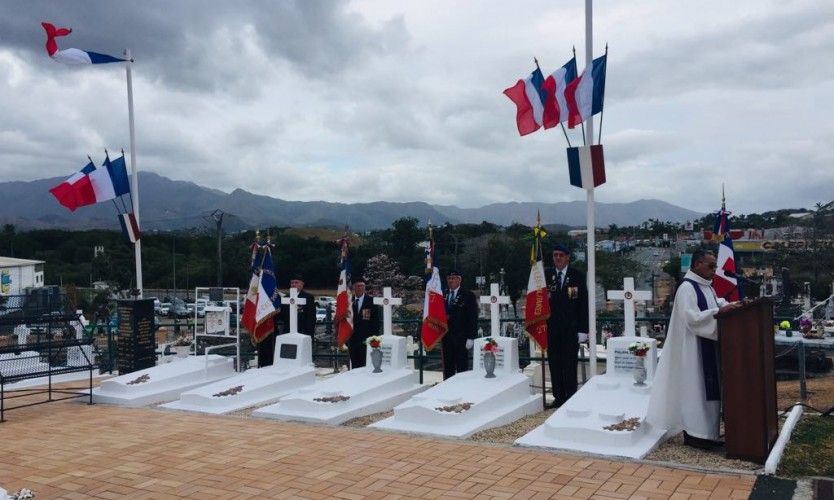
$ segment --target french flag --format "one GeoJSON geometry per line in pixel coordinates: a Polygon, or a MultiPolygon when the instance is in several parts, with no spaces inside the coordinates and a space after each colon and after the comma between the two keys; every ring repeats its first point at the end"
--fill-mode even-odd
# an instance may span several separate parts
{"type": "Polygon", "coordinates": [[[586,67],[582,74],[567,85],[565,92],[565,97],[569,115],[568,120],[569,128],[573,128],[596,114],[601,112],[603,108],[607,54],[593,60],[590,70],[586,67]]]}
{"type": "Polygon", "coordinates": [[[257,299],[255,310],[256,332],[264,338],[274,330],[274,323],[270,319],[277,314],[279,306],[275,306],[277,301],[280,305],[280,298],[277,291],[277,280],[274,272],[271,251],[269,247],[265,246],[259,281],[257,299]]]}
{"type": "Polygon", "coordinates": [[[123,156],[111,162],[108,157],[100,168],[95,168],[91,160],[81,171],[74,174],[58,185],[49,190],[61,205],[73,212],[79,207],[107,201],[130,192],[130,186],[123,156]]]}
{"type": "Polygon", "coordinates": [[[543,88],[544,78],[541,70],[537,67],[528,78],[519,81],[513,86],[502,91],[517,106],[517,113],[516,118],[518,131],[521,136],[529,134],[541,128],[544,122],[544,105],[546,93],[543,88]]]}
{"type": "Polygon", "coordinates": [[[124,238],[131,243],[136,243],[141,237],[137,221],[133,213],[125,213],[123,214],[119,214],[119,220],[124,238]]]}
{"type": "Polygon", "coordinates": [[[577,73],[576,58],[574,57],[546,78],[543,85],[546,95],[544,102],[543,119],[543,125],[545,129],[549,129],[567,120],[569,116],[567,102],[565,96],[565,91],[568,85],[577,78],[577,73]]]}
{"type": "Polygon", "coordinates": [[[567,148],[567,153],[570,181],[571,185],[587,189],[592,189],[606,182],[604,163],[603,145],[590,145],[592,146],[573,147],[567,148]]]}
{"type": "Polygon", "coordinates": [[[70,28],[56,28],[52,23],[42,22],[42,25],[46,32],[47,37],[46,48],[48,55],[55,61],[70,65],[93,64],[101,64],[127,61],[125,59],[114,57],[109,55],[72,48],[58,50],[56,38],[69,35],[73,30],[70,28]]]}
{"type": "Polygon", "coordinates": [[[718,215],[716,222],[716,230],[723,232],[716,235],[724,236],[719,245],[716,261],[717,268],[713,280],[712,284],[717,296],[721,297],[729,301],[738,301],[741,296],[738,284],[737,272],[734,255],[734,251],[728,216],[729,215],[722,202],[722,208],[718,215]]]}

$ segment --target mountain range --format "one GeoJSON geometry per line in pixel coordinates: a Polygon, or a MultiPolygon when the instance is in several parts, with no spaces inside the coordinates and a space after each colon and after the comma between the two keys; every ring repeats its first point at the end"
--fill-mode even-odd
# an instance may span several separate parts
{"type": "MultiPolygon", "coordinates": [[[[149,172],[140,172],[140,217],[142,230],[175,230],[215,226],[211,215],[216,209],[224,212],[223,227],[228,232],[272,226],[303,227],[341,227],[347,224],[356,231],[388,228],[398,218],[409,216],[436,224],[489,222],[506,226],[515,222],[532,225],[537,210],[541,211],[542,223],[581,227],[585,226],[586,209],[584,201],[549,203],[525,202],[494,203],[477,208],[463,208],[417,202],[402,202],[337,203],[322,201],[291,201],[250,193],[239,188],[227,193],[184,181],[177,181],[149,172]]],[[[73,229],[119,229],[114,203],[104,203],[80,208],[73,214],[59,204],[48,190],[63,181],[63,177],[30,181],[0,182],[4,203],[0,203],[0,224],[12,224],[21,229],[45,229],[50,228],[73,229]]],[[[679,222],[701,218],[703,214],[659,200],[640,200],[627,203],[596,203],[596,223],[597,227],[636,225],[650,219],[679,222]]]]}

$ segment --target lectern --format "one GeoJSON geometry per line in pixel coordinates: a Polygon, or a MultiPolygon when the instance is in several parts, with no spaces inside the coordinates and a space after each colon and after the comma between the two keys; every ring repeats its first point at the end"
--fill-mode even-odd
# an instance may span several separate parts
{"type": "Polygon", "coordinates": [[[774,365],[775,356],[773,320],[773,306],[770,299],[760,298],[736,309],[717,315],[722,387],[722,401],[725,430],[726,456],[730,458],[739,458],[763,464],[778,435],[776,385],[774,365]]]}

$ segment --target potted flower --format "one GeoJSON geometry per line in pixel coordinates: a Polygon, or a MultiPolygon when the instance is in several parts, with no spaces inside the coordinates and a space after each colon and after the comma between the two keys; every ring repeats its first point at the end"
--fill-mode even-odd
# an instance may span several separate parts
{"type": "Polygon", "coordinates": [[[802,316],[799,320],[799,327],[805,337],[811,331],[813,324],[812,320],[806,316],[802,316]]]}
{"type": "Polygon", "coordinates": [[[185,358],[189,356],[191,348],[192,343],[193,343],[191,338],[187,336],[180,336],[173,344],[174,349],[178,358],[185,358]]]}
{"type": "Polygon", "coordinates": [[[647,376],[647,372],[645,366],[645,359],[650,349],[650,344],[643,342],[634,342],[628,345],[628,351],[635,356],[637,362],[634,371],[635,386],[644,386],[647,376]]]}
{"type": "Polygon", "coordinates": [[[483,361],[486,374],[485,378],[496,378],[494,373],[496,362],[495,353],[501,350],[500,349],[496,340],[491,337],[487,337],[481,349],[482,351],[483,361]]]}
{"type": "Polygon", "coordinates": [[[791,325],[790,321],[786,320],[784,320],[779,323],[779,328],[784,331],[785,331],[785,334],[788,338],[792,336],[791,325]]]}
{"type": "Polygon", "coordinates": [[[371,336],[366,339],[366,345],[371,347],[370,357],[373,368],[372,373],[378,373],[382,372],[381,368],[382,360],[382,353],[379,348],[382,344],[382,336],[371,336]]]}

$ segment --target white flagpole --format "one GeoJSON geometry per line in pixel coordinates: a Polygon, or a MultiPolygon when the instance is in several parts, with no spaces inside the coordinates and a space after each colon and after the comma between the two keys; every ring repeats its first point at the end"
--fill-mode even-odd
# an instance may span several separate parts
{"type": "MultiPolygon", "coordinates": [[[[135,134],[132,77],[132,72],[131,68],[132,62],[131,54],[129,49],[125,49],[127,90],[129,118],[130,152],[131,175],[132,207],[137,226],[141,230],[139,211],[139,195],[138,172],[136,164],[135,134]]],[[[135,250],[135,259],[136,287],[138,291],[138,298],[143,298],[143,292],[142,267],[141,254],[141,238],[138,238],[134,244],[135,250]]]]}
{"type": "MultiPolygon", "coordinates": [[[[597,371],[596,354],[596,320],[595,245],[595,221],[594,188],[591,181],[591,187],[586,190],[587,228],[587,247],[586,251],[587,273],[588,305],[588,323],[590,376],[595,376],[597,371]]],[[[586,71],[592,71],[593,59],[592,0],[585,0],[586,71]]],[[[591,115],[586,122],[585,130],[586,134],[586,144],[593,145],[593,115],[591,115]]]]}

